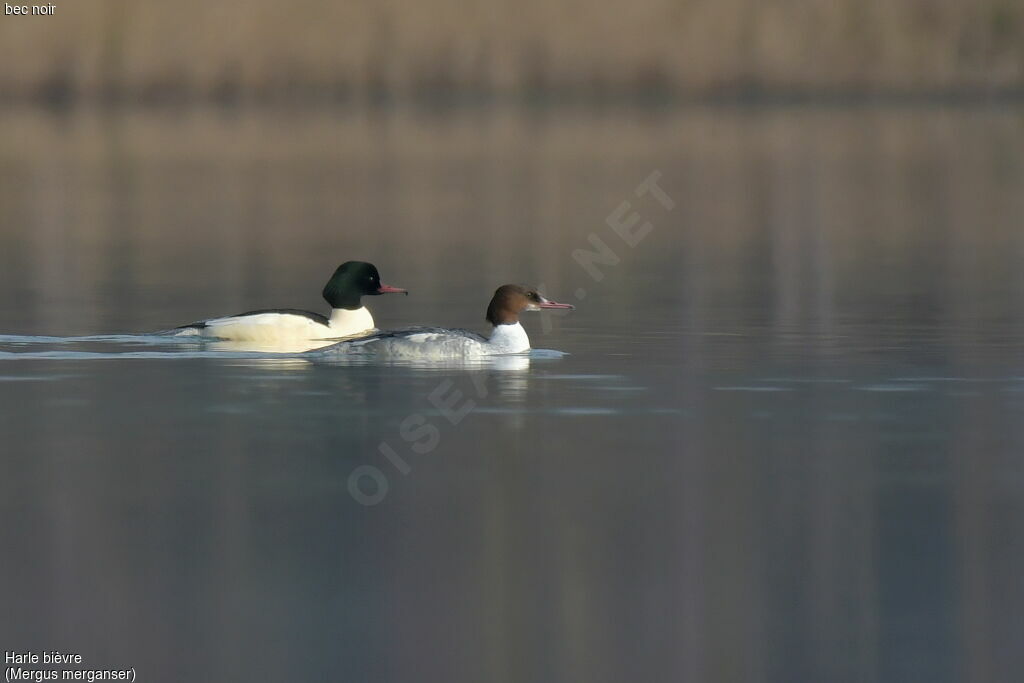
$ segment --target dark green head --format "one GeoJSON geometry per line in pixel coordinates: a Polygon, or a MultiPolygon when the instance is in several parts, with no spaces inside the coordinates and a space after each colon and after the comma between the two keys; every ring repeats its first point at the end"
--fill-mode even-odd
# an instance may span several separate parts
{"type": "Polygon", "coordinates": [[[408,294],[406,290],[382,284],[376,267],[370,263],[355,261],[349,261],[339,266],[323,289],[323,297],[332,308],[341,308],[353,310],[361,307],[360,298],[365,295],[376,295],[388,293],[403,293],[408,294]]]}

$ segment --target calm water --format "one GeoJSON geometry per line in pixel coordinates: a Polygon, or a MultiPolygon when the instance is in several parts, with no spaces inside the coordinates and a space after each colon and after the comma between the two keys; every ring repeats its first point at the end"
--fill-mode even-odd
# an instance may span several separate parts
{"type": "Polygon", "coordinates": [[[236,113],[192,111],[54,115],[28,109],[0,114],[0,510],[0,648],[80,652],[89,667],[136,667],[139,681],[930,681],[1009,681],[1024,663],[1024,229],[1024,112],[1015,109],[779,109],[765,110],[401,112],[236,113]],[[210,316],[272,306],[324,309],[318,292],[334,266],[364,258],[413,295],[370,300],[378,325],[440,324],[481,329],[489,293],[505,281],[542,285],[551,297],[578,304],[572,315],[526,318],[535,347],[569,353],[473,367],[387,366],[228,354],[151,337],[63,340],[54,336],[146,333],[210,316]],[[584,268],[573,252],[595,250],[604,244],[603,262],[584,268]],[[607,224],[641,215],[624,240],[607,224]],[[655,171],[664,194],[635,192],[655,171]],[[351,495],[354,471],[365,503],[351,495]]]}

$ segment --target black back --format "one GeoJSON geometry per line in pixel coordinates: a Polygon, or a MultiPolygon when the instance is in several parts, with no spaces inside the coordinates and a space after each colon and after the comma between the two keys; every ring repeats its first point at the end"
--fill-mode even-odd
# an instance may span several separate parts
{"type": "Polygon", "coordinates": [[[241,317],[250,315],[269,314],[267,313],[301,316],[309,319],[317,323],[325,325],[329,325],[329,320],[326,316],[313,312],[296,309],[260,309],[262,310],[249,311],[236,317],[241,317]]]}
{"type": "Polygon", "coordinates": [[[381,286],[379,274],[375,266],[369,263],[356,261],[350,261],[340,265],[325,286],[323,290],[323,297],[332,308],[341,308],[353,310],[361,307],[360,298],[365,295],[377,295],[381,286]]]}
{"type": "MultiPolygon", "coordinates": [[[[323,325],[329,325],[329,320],[327,317],[317,313],[296,309],[262,309],[247,312],[229,317],[240,317],[270,313],[301,316],[323,325]]],[[[204,329],[209,327],[208,322],[204,320],[175,328],[175,330],[196,329],[204,329]]]]}

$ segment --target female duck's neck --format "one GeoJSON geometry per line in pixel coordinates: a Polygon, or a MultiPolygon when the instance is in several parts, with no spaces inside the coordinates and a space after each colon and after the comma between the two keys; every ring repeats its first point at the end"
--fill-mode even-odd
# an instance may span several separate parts
{"type": "Polygon", "coordinates": [[[518,321],[512,324],[501,324],[495,325],[488,342],[497,353],[522,353],[530,350],[530,342],[525,330],[518,321]]]}
{"type": "Polygon", "coordinates": [[[330,312],[329,325],[332,332],[338,336],[346,336],[374,329],[375,325],[372,316],[366,307],[360,307],[355,309],[335,308],[330,312]]]}

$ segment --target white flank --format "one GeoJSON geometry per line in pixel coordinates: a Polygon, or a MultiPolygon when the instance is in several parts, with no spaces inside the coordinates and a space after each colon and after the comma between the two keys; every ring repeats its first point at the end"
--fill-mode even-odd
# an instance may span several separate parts
{"type": "Polygon", "coordinates": [[[203,337],[213,337],[228,341],[251,342],[262,344],[292,344],[314,340],[327,340],[350,336],[372,330],[374,325],[373,319],[366,307],[354,310],[338,309],[333,310],[327,326],[306,316],[284,313],[263,313],[206,320],[206,326],[200,331],[203,337]]]}

